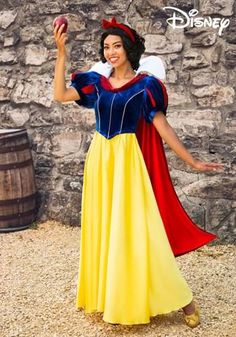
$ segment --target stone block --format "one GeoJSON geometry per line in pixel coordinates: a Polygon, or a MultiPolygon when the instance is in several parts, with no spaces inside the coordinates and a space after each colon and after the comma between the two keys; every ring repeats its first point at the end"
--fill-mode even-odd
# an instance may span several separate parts
{"type": "Polygon", "coordinates": [[[200,0],[199,6],[200,8],[200,13],[204,15],[221,14],[219,15],[225,16],[229,16],[233,15],[233,12],[234,0],[200,0]]]}
{"type": "Polygon", "coordinates": [[[35,75],[30,77],[25,80],[18,80],[12,94],[12,100],[16,103],[27,103],[34,102],[43,106],[47,107],[51,107],[53,97],[52,96],[52,77],[48,75],[40,76],[35,76],[35,75]]]}
{"type": "Polygon", "coordinates": [[[37,42],[41,44],[45,33],[42,26],[41,26],[33,23],[29,26],[22,27],[22,28],[19,33],[20,34],[20,38],[22,42],[36,43],[37,42]]]}
{"type": "Polygon", "coordinates": [[[59,174],[60,173],[64,175],[68,175],[73,176],[83,175],[85,159],[84,160],[85,155],[81,155],[81,157],[80,158],[76,158],[70,159],[60,160],[57,164],[59,174]]]}
{"type": "Polygon", "coordinates": [[[74,157],[79,157],[85,153],[87,151],[89,142],[90,142],[90,136],[85,133],[80,132],[72,129],[66,128],[68,129],[62,130],[58,133],[52,134],[52,139],[53,149],[52,154],[57,158],[64,158],[68,156],[69,158],[72,154],[74,159],[74,157]]]}
{"type": "Polygon", "coordinates": [[[201,142],[209,141],[209,137],[216,137],[218,134],[221,121],[221,112],[218,110],[190,110],[188,109],[184,110],[180,110],[176,109],[174,111],[170,110],[168,117],[167,117],[170,124],[177,132],[179,136],[183,136],[185,142],[189,144],[190,148],[194,148],[196,147],[200,148],[205,145],[201,142]]]}
{"type": "Polygon", "coordinates": [[[25,64],[28,65],[41,65],[48,60],[48,50],[44,46],[30,44],[26,46],[25,53],[25,64]]]}
{"type": "Polygon", "coordinates": [[[217,40],[217,34],[214,32],[206,32],[197,36],[192,39],[191,44],[194,47],[206,47],[211,46],[215,44],[217,40]]]}
{"type": "Polygon", "coordinates": [[[236,153],[235,145],[234,142],[235,138],[235,134],[233,133],[223,133],[225,134],[221,134],[215,137],[211,137],[209,141],[209,152],[215,154],[213,153],[218,153],[220,154],[228,160],[231,158],[235,157],[236,153]]]}
{"type": "Polygon", "coordinates": [[[236,17],[231,17],[230,20],[230,24],[227,28],[227,29],[224,34],[224,36],[227,42],[234,44],[236,44],[236,17]]]}
{"type": "Polygon", "coordinates": [[[54,219],[58,221],[60,221],[64,224],[76,225],[80,225],[81,198],[81,195],[77,192],[71,192],[63,191],[65,192],[50,193],[48,203],[46,209],[46,213],[49,218],[54,219]]]}
{"type": "Polygon", "coordinates": [[[186,104],[191,103],[191,99],[189,93],[187,92],[185,87],[180,85],[178,86],[168,86],[168,91],[167,89],[169,101],[169,107],[182,106],[186,106],[186,104]]]}
{"type": "Polygon", "coordinates": [[[9,65],[11,65],[17,63],[17,55],[15,51],[16,50],[6,49],[2,49],[0,55],[0,64],[9,65]]]}
{"type": "Polygon", "coordinates": [[[221,243],[236,244],[236,229],[235,225],[236,221],[236,217],[235,208],[233,204],[232,200],[222,199],[217,200],[212,200],[208,201],[208,204],[206,210],[206,218],[207,228],[212,230],[217,233],[218,236],[221,243]]]}
{"type": "Polygon", "coordinates": [[[145,36],[145,40],[146,52],[149,53],[166,54],[179,52],[181,51],[183,47],[182,43],[168,41],[166,37],[164,35],[148,34],[145,36]]]}
{"type": "Polygon", "coordinates": [[[225,55],[225,65],[229,68],[235,68],[236,64],[236,47],[234,46],[229,46],[226,48],[225,55]]]}
{"type": "Polygon", "coordinates": [[[15,33],[14,33],[10,36],[6,36],[4,39],[4,47],[8,47],[15,46],[19,41],[19,36],[15,33]]]}
{"type": "Polygon", "coordinates": [[[14,126],[17,127],[23,127],[29,120],[30,116],[28,111],[26,110],[14,109],[16,110],[9,110],[8,113],[9,117],[12,121],[14,126]]]}
{"type": "Polygon", "coordinates": [[[222,175],[219,177],[216,176],[214,177],[203,178],[198,181],[183,187],[183,190],[186,194],[191,196],[204,198],[211,199],[222,199],[235,200],[236,196],[236,182],[232,178],[224,177],[222,177],[222,175]]]}
{"type": "Polygon", "coordinates": [[[188,49],[184,55],[183,64],[182,63],[183,69],[197,69],[207,67],[209,64],[209,62],[208,62],[203,54],[197,51],[192,50],[190,49],[189,51],[188,49]]]}
{"type": "Polygon", "coordinates": [[[32,137],[32,148],[37,154],[42,154],[50,156],[52,155],[52,150],[53,148],[51,140],[51,133],[50,131],[45,129],[46,128],[35,128],[30,134],[31,139],[32,137]]]}
{"type": "Polygon", "coordinates": [[[214,76],[210,70],[206,70],[204,69],[200,71],[199,70],[193,71],[192,70],[190,75],[192,80],[192,84],[195,86],[203,86],[210,85],[212,84],[214,80],[214,76]]]}
{"type": "Polygon", "coordinates": [[[72,177],[74,178],[69,177],[65,178],[63,182],[63,186],[66,191],[72,191],[82,193],[83,179],[82,175],[77,177],[72,177]]]}
{"type": "Polygon", "coordinates": [[[235,92],[233,88],[229,86],[225,87],[213,84],[213,85],[209,86],[205,86],[201,88],[194,89],[193,88],[192,93],[197,99],[197,101],[200,106],[206,107],[210,106],[211,107],[218,107],[232,104],[234,101],[235,96],[235,92]]]}
{"type": "Polygon", "coordinates": [[[10,101],[11,97],[11,90],[7,89],[9,88],[0,87],[0,101],[10,101]]]}
{"type": "Polygon", "coordinates": [[[0,28],[5,29],[7,29],[15,20],[17,16],[17,12],[14,10],[8,10],[4,11],[1,11],[0,14],[0,28]]]}

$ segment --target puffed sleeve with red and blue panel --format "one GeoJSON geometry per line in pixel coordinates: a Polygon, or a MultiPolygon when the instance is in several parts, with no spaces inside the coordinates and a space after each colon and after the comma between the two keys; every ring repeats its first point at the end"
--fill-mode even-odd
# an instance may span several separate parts
{"type": "Polygon", "coordinates": [[[162,111],[166,116],[168,104],[168,96],[166,88],[162,81],[153,76],[148,76],[147,83],[144,93],[144,107],[143,111],[144,115],[144,119],[149,123],[151,123],[152,122],[154,117],[157,112],[162,111]]]}
{"type": "Polygon", "coordinates": [[[96,72],[92,71],[82,72],[78,71],[71,74],[71,80],[70,87],[74,87],[80,95],[80,99],[75,101],[77,104],[83,106],[87,108],[93,108],[96,102],[98,97],[96,85],[97,85],[101,75],[96,72]]]}

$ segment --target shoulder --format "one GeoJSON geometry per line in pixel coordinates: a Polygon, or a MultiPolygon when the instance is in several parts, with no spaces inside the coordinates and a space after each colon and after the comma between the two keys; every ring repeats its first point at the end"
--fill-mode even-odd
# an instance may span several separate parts
{"type": "Polygon", "coordinates": [[[101,75],[98,73],[94,71],[89,71],[83,72],[79,70],[77,70],[71,74],[71,79],[72,81],[77,80],[81,80],[94,82],[95,83],[100,79],[101,75]]]}
{"type": "Polygon", "coordinates": [[[147,89],[159,89],[166,90],[165,84],[160,79],[155,77],[156,76],[150,75],[146,75],[144,79],[145,87],[147,89]]]}

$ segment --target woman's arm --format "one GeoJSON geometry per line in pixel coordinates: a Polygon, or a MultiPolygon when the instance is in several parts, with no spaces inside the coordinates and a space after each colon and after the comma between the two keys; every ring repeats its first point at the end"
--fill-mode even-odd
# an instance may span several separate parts
{"type": "Polygon", "coordinates": [[[61,102],[73,101],[81,99],[78,93],[75,88],[71,87],[72,88],[66,88],[65,81],[65,72],[66,52],[65,43],[67,39],[66,33],[62,33],[63,28],[63,24],[58,30],[58,26],[55,27],[54,32],[54,37],[56,42],[57,48],[57,56],[55,68],[54,83],[54,100],[61,102]]]}
{"type": "Polygon", "coordinates": [[[223,164],[215,163],[206,163],[194,158],[193,157],[184,146],[173,129],[168,122],[164,114],[160,111],[159,111],[155,115],[153,119],[153,123],[156,129],[164,140],[177,155],[190,166],[195,169],[201,171],[210,171],[214,170],[214,171],[223,167],[224,165],[223,164]]]}

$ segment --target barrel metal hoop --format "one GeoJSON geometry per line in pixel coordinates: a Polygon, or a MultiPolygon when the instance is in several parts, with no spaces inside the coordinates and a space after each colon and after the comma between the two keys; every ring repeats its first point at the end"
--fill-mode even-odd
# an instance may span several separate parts
{"type": "Polygon", "coordinates": [[[9,132],[3,133],[0,134],[0,141],[3,140],[7,139],[6,138],[6,136],[5,138],[6,134],[8,136],[7,138],[19,138],[23,135],[27,135],[27,130],[25,129],[20,129],[17,131],[13,131],[9,130],[9,132]]]}
{"type": "Polygon", "coordinates": [[[17,204],[21,204],[32,199],[33,201],[37,194],[37,192],[34,193],[23,197],[20,197],[12,199],[0,200],[0,206],[12,205],[17,204]]]}
{"type": "Polygon", "coordinates": [[[22,131],[18,133],[4,134],[8,136],[6,137],[2,137],[0,134],[0,144],[4,146],[7,145],[9,145],[9,142],[15,141],[14,142],[19,140],[26,139],[28,143],[29,140],[28,135],[26,131],[22,131]]]}
{"type": "Polygon", "coordinates": [[[0,167],[0,171],[15,169],[21,168],[27,166],[32,163],[32,158],[31,158],[27,160],[22,162],[18,162],[6,164],[1,164],[0,167]]]}
{"type": "Polygon", "coordinates": [[[21,218],[29,216],[35,214],[36,209],[37,207],[35,206],[34,208],[28,211],[18,213],[9,215],[1,215],[0,217],[0,221],[4,221],[13,220],[19,218],[21,218]]]}
{"type": "Polygon", "coordinates": [[[0,148],[0,153],[8,153],[12,152],[19,151],[27,149],[29,149],[29,144],[27,143],[23,143],[25,144],[15,145],[9,146],[2,148],[0,148]]]}

